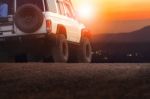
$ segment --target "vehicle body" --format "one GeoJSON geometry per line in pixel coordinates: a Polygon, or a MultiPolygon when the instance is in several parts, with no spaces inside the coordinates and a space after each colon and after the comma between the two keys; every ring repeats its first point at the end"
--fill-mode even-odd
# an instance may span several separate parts
{"type": "MultiPolygon", "coordinates": [[[[89,55],[86,57],[90,59],[82,62],[90,62],[91,60],[91,54],[90,35],[91,35],[88,29],[76,19],[76,16],[70,0],[6,0],[7,5],[8,3],[9,9],[9,14],[7,18],[0,18],[0,42],[3,42],[5,47],[3,48],[8,48],[8,50],[10,50],[15,54],[23,53],[35,55],[35,53],[41,55],[46,56],[48,56],[50,52],[55,62],[67,62],[69,58],[71,50],[69,47],[70,44],[77,45],[82,45],[81,42],[85,43],[84,42],[83,39],[86,39],[85,49],[84,53],[87,49],[88,52],[85,52],[89,55]]],[[[79,47],[78,50],[82,47],[79,47]]],[[[76,52],[78,52],[77,49],[76,52]]]]}

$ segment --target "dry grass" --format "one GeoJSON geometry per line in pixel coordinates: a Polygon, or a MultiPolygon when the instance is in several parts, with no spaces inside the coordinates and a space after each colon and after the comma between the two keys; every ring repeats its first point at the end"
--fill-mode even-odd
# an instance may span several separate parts
{"type": "Polygon", "coordinates": [[[150,96],[150,64],[55,64],[30,63],[26,64],[0,64],[0,99],[129,99],[127,98],[136,99],[148,99],[150,96]]]}

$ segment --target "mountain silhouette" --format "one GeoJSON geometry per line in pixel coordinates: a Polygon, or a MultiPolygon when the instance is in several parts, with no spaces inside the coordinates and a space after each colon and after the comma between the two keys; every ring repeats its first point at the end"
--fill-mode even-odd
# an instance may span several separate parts
{"type": "Polygon", "coordinates": [[[147,42],[149,43],[150,41],[150,26],[147,26],[143,28],[132,32],[124,33],[117,33],[115,34],[113,33],[99,34],[94,37],[94,40],[96,40],[96,42],[119,42],[117,43],[122,42],[128,42],[126,43],[132,42],[130,43],[135,42],[139,43],[142,42],[140,43],[147,42]]]}

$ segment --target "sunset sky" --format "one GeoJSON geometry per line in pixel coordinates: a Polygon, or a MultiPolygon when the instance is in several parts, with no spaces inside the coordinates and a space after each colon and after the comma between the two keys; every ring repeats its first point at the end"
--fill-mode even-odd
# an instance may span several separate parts
{"type": "Polygon", "coordinates": [[[79,16],[83,16],[84,21],[93,31],[98,33],[103,32],[127,32],[135,30],[143,27],[147,25],[150,25],[150,0],[72,0],[73,3],[77,12],[82,12],[85,10],[82,11],[82,5],[83,7],[85,6],[88,10],[90,15],[87,15],[87,13],[84,17],[83,13],[79,16]]]}

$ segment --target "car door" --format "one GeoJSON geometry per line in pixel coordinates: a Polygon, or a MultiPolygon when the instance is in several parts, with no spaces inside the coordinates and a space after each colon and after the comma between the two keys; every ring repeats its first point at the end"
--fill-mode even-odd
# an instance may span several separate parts
{"type": "Polygon", "coordinates": [[[47,5],[49,9],[47,13],[46,11],[46,17],[50,19],[51,19],[53,25],[52,26],[52,33],[55,33],[57,30],[56,25],[60,25],[59,24],[64,26],[66,28],[67,36],[67,40],[73,42],[79,42],[80,40],[80,36],[81,36],[79,24],[74,18],[72,12],[70,11],[69,10],[66,6],[65,8],[65,4],[64,0],[47,0],[47,4],[49,5],[47,5]]]}
{"type": "Polygon", "coordinates": [[[79,40],[81,35],[80,31],[80,27],[78,22],[76,21],[74,16],[73,13],[71,6],[71,4],[69,3],[67,3],[63,0],[64,1],[60,0],[57,0],[58,11],[60,15],[59,14],[60,24],[61,24],[65,26],[67,33],[67,40],[70,41],[74,42],[78,42],[81,40],[79,40]]]}
{"type": "Polygon", "coordinates": [[[72,8],[72,5],[69,3],[64,3],[64,7],[65,11],[66,21],[68,22],[67,26],[68,24],[67,28],[68,26],[67,31],[68,29],[68,35],[70,38],[71,39],[76,40],[74,41],[79,42],[81,36],[81,32],[80,28],[79,23],[76,19],[75,21],[75,16],[74,12],[72,8]]]}

